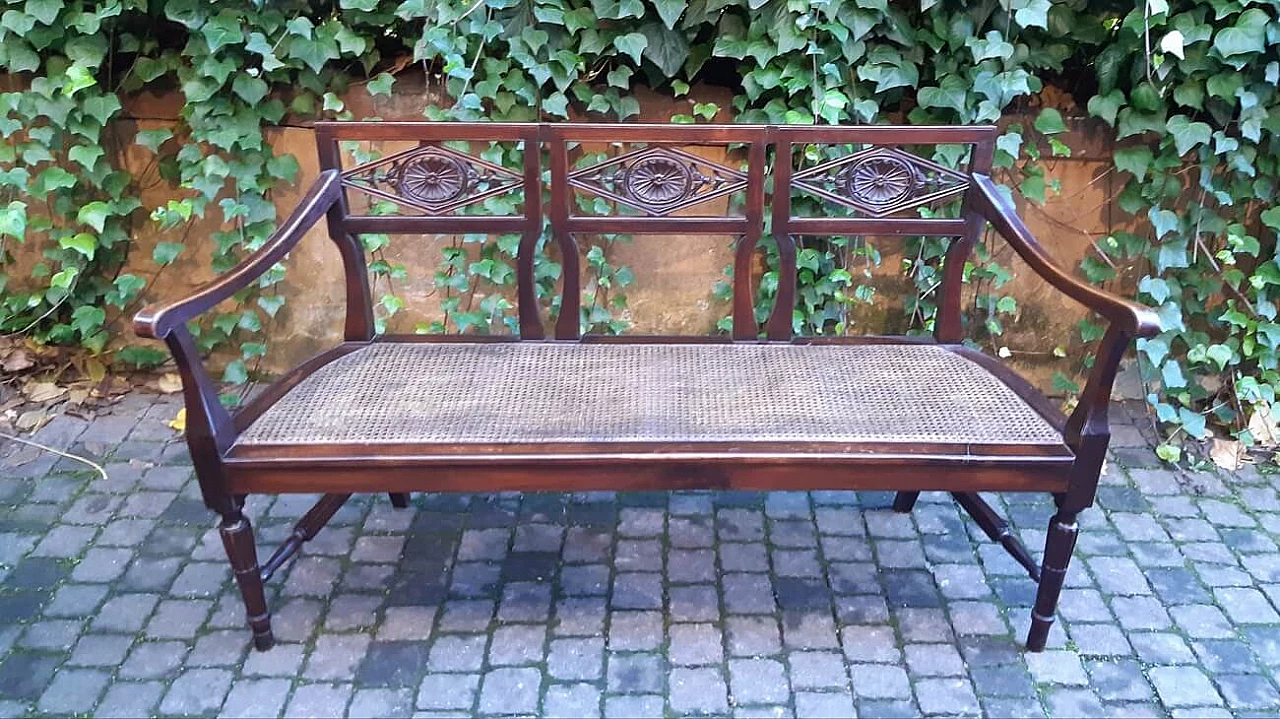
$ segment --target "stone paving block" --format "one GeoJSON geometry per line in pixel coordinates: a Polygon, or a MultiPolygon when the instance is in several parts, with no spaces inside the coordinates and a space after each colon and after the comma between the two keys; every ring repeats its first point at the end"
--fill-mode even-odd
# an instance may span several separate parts
{"type": "Polygon", "coordinates": [[[922,711],[927,714],[972,714],[981,710],[970,681],[966,678],[926,678],[915,683],[916,698],[922,711]]]}
{"type": "Polygon", "coordinates": [[[557,603],[552,624],[554,634],[561,636],[603,636],[608,612],[605,600],[601,598],[585,598],[569,597],[557,603]]]}
{"type": "Polygon", "coordinates": [[[107,685],[110,674],[99,670],[81,669],[63,669],[56,673],[36,704],[37,710],[43,713],[64,715],[85,713],[92,708],[107,685]]]}
{"type": "Polygon", "coordinates": [[[326,634],[318,637],[302,675],[308,679],[327,680],[350,680],[365,657],[371,643],[371,638],[364,634],[326,634]]]}
{"type": "Polygon", "coordinates": [[[550,615],[552,597],[551,586],[528,582],[519,582],[505,585],[497,615],[499,620],[508,622],[531,621],[546,622],[550,615]]]}
{"type": "Polygon", "coordinates": [[[124,681],[111,684],[94,712],[95,717],[126,719],[134,719],[138,717],[151,716],[166,687],[163,682],[130,682],[124,681]]]}
{"type": "Polygon", "coordinates": [[[957,649],[951,644],[907,644],[904,648],[905,657],[909,671],[918,676],[957,676],[965,673],[965,664],[957,649]]]}
{"type": "Polygon", "coordinates": [[[146,635],[150,638],[193,638],[207,619],[213,607],[213,602],[209,600],[163,600],[159,604],[146,629],[146,635]]]}
{"type": "Polygon", "coordinates": [[[626,654],[610,653],[607,662],[607,688],[610,693],[655,693],[663,691],[666,675],[663,658],[655,654],[626,654]]]}
{"type": "Polygon", "coordinates": [[[722,713],[728,710],[727,698],[728,692],[721,671],[715,668],[686,668],[678,667],[672,669],[669,678],[669,692],[668,699],[671,710],[679,714],[702,713],[722,713]]]}
{"type": "Polygon", "coordinates": [[[704,665],[723,662],[723,639],[720,630],[710,624],[673,624],[669,629],[669,647],[668,654],[672,663],[678,665],[704,665]]]}
{"type": "Polygon", "coordinates": [[[607,639],[609,649],[616,651],[640,651],[657,649],[664,642],[664,616],[658,612],[614,611],[610,615],[607,639]]]}
{"type": "Polygon", "coordinates": [[[286,679],[239,679],[234,682],[218,716],[248,719],[278,716],[284,707],[290,688],[290,681],[286,679]]]}
{"type": "Polygon", "coordinates": [[[121,677],[136,679],[155,679],[173,676],[183,664],[188,648],[184,643],[176,641],[161,641],[157,642],[142,642],[135,644],[124,664],[120,668],[119,673],[121,677]]]}
{"type": "Polygon", "coordinates": [[[600,638],[565,638],[553,640],[550,644],[547,660],[547,672],[551,677],[561,680],[594,680],[602,677],[604,658],[604,640],[600,638]]]}
{"type": "Polygon", "coordinates": [[[548,687],[543,703],[542,716],[552,719],[573,719],[599,717],[601,713],[601,695],[599,689],[592,684],[579,683],[575,684],[556,684],[548,687]]]}
{"type": "Polygon", "coordinates": [[[838,632],[833,617],[828,613],[821,613],[814,611],[785,611],[782,615],[782,624],[783,644],[789,649],[838,649],[838,632]]]}
{"type": "Polygon", "coordinates": [[[770,659],[739,659],[729,661],[730,690],[735,704],[772,703],[785,703],[791,694],[785,666],[780,662],[770,659]]]}
{"type": "Polygon", "coordinates": [[[851,679],[851,685],[854,695],[868,699],[910,699],[912,694],[907,672],[903,667],[895,665],[869,664],[850,664],[848,669],[851,679]]]}
{"type": "Polygon", "coordinates": [[[796,689],[841,689],[847,687],[849,681],[843,657],[835,652],[811,651],[807,652],[792,652],[787,655],[787,661],[790,667],[791,684],[796,689]]]}
{"type": "Polygon", "coordinates": [[[1272,680],[1263,675],[1251,674],[1247,675],[1220,675],[1213,678],[1226,700],[1227,706],[1236,711],[1246,710],[1273,709],[1280,705],[1280,696],[1272,680]]]}
{"type": "Polygon", "coordinates": [[[795,696],[796,719],[806,718],[819,719],[834,719],[856,716],[852,698],[849,694],[833,692],[797,692],[795,696]]]}
{"type": "Polygon", "coordinates": [[[459,672],[479,670],[483,664],[487,639],[486,635],[445,635],[437,638],[430,649],[428,668],[434,672],[459,672]]]}
{"type": "Polygon", "coordinates": [[[41,650],[62,650],[74,644],[83,624],[81,620],[44,620],[35,622],[27,626],[18,643],[19,647],[41,650]]]}
{"type": "Polygon", "coordinates": [[[1163,704],[1168,707],[1209,706],[1221,705],[1223,700],[1206,675],[1198,668],[1187,666],[1163,666],[1150,669],[1148,675],[1163,704]]]}
{"type": "Polygon", "coordinates": [[[305,656],[305,646],[301,644],[277,642],[273,648],[267,652],[250,651],[241,667],[242,674],[248,676],[291,677],[298,675],[301,671],[305,656]]]}
{"type": "Polygon", "coordinates": [[[479,674],[428,674],[420,684],[416,705],[420,709],[463,709],[470,710],[474,703],[480,680],[479,674]]]}
{"type": "Polygon", "coordinates": [[[1067,624],[1071,639],[1076,644],[1077,650],[1082,656],[1123,656],[1132,655],[1134,651],[1125,633],[1117,626],[1113,624],[1067,624]]]}
{"type": "Polygon", "coordinates": [[[483,677],[480,690],[479,711],[488,714],[530,714],[536,712],[542,683],[542,677],[538,670],[531,668],[499,668],[488,671],[483,677]]]}
{"type": "Polygon", "coordinates": [[[1094,693],[1085,689],[1064,689],[1054,691],[1048,695],[1047,702],[1049,709],[1048,716],[1053,717],[1065,717],[1070,718],[1103,716],[1106,712],[1101,702],[1094,693]]]}
{"type": "Polygon", "coordinates": [[[1214,589],[1213,593],[1219,606],[1236,624],[1271,624],[1280,623],[1280,616],[1261,592],[1252,588],[1243,588],[1230,587],[1214,589]]]}
{"type": "Polygon", "coordinates": [[[232,683],[232,672],[220,669],[192,669],[181,672],[170,683],[158,708],[163,714],[176,715],[205,714],[217,711],[222,705],[232,683]]]}
{"type": "Polygon", "coordinates": [[[493,666],[514,666],[541,663],[544,659],[544,649],[547,637],[547,630],[545,626],[537,625],[510,625],[499,627],[494,633],[488,651],[488,663],[493,666]]]}
{"type": "Polygon", "coordinates": [[[283,715],[288,719],[338,719],[345,716],[347,705],[353,692],[351,684],[312,683],[314,684],[304,684],[296,688],[291,696],[283,715]]]}
{"type": "Polygon", "coordinates": [[[664,700],[661,695],[637,695],[611,696],[606,698],[604,716],[609,719],[662,719],[664,715],[664,700]]]}
{"type": "Polygon", "coordinates": [[[406,689],[390,689],[375,688],[371,689],[357,689],[352,697],[347,713],[348,718],[379,719],[390,717],[408,717],[413,714],[414,700],[412,692],[406,689]]]}
{"type": "Polygon", "coordinates": [[[324,621],[324,629],[335,631],[346,631],[371,627],[377,622],[377,610],[383,605],[383,598],[379,596],[360,594],[347,594],[335,597],[331,602],[324,621]]]}

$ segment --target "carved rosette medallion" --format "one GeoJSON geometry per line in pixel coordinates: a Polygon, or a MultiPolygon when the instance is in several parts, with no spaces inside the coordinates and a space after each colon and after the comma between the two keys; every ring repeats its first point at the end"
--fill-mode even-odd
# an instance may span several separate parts
{"type": "Polygon", "coordinates": [[[883,217],[931,205],[936,202],[961,195],[969,184],[965,175],[921,157],[894,148],[872,147],[795,173],[793,180],[795,188],[830,201],[862,212],[871,217],[883,217]]]}
{"type": "Polygon", "coordinates": [[[443,215],[491,197],[520,190],[521,177],[516,172],[471,155],[462,153],[443,146],[426,145],[389,156],[344,172],[343,180],[346,187],[431,215],[443,215]]]}
{"type": "Polygon", "coordinates": [[[911,166],[898,158],[886,157],[872,157],[848,166],[837,175],[837,186],[852,199],[878,206],[890,205],[906,198],[916,189],[916,175],[911,166]]]}
{"type": "Polygon", "coordinates": [[[621,187],[626,194],[640,202],[656,206],[664,206],[681,200],[689,196],[694,190],[694,172],[691,167],[664,156],[650,156],[623,170],[621,174],[621,187]]]}
{"type": "Polygon", "coordinates": [[[431,205],[439,205],[455,200],[474,185],[476,173],[457,158],[443,155],[424,155],[409,159],[398,167],[394,182],[397,189],[404,196],[431,205]]]}
{"type": "Polygon", "coordinates": [[[746,175],[736,170],[710,162],[678,148],[666,147],[650,147],[621,155],[605,162],[575,170],[569,174],[569,183],[573,186],[651,215],[661,216],[739,191],[746,187],[746,175]]]}

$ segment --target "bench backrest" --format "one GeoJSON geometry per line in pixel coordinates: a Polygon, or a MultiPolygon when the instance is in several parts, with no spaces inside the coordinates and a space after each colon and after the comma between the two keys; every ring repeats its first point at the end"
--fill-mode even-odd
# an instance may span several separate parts
{"type": "Polygon", "coordinates": [[[564,279],[556,339],[578,338],[581,277],[577,236],[597,233],[736,236],[733,300],[733,337],[753,340],[761,331],[754,318],[751,281],[755,252],[766,228],[778,242],[780,265],[776,305],[763,330],[770,339],[789,340],[796,287],[796,238],[800,236],[934,236],[955,238],[947,255],[935,333],[940,341],[959,341],[961,268],[985,223],[961,203],[959,216],[939,217],[920,210],[955,206],[968,192],[972,173],[990,173],[997,128],[989,126],[946,127],[697,125],[531,123],[329,122],[316,124],[321,170],[340,169],[347,194],[328,216],[332,233],[463,234],[520,234],[516,285],[522,338],[544,338],[535,292],[534,257],[546,223],[561,253],[564,279]],[[357,166],[344,167],[341,141],[367,141],[404,147],[357,166]],[[960,169],[949,168],[912,151],[919,146],[948,146],[960,169]],[[398,214],[352,212],[356,194],[392,203],[398,214]],[[482,157],[490,146],[504,148],[506,165],[482,157]]]}

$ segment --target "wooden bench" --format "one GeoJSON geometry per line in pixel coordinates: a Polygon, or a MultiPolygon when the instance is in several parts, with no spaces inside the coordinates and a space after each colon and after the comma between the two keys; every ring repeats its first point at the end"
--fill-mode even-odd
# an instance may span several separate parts
{"type": "Polygon", "coordinates": [[[273,643],[263,584],[356,492],[386,492],[402,507],[410,491],[446,492],[716,489],[785,490],[895,490],[895,510],[910,511],[920,490],[945,490],[1039,582],[1027,648],[1044,648],[1077,534],[1077,513],[1092,505],[1109,437],[1107,403],[1118,365],[1130,339],[1158,331],[1153,311],[1090,286],[1054,264],[989,177],[997,131],[992,127],[851,127],[398,123],[317,123],[321,175],[297,209],[260,250],[186,299],[144,310],[134,320],[137,334],[166,341],[181,373],[187,416],[186,436],[205,503],[221,516],[220,530],[259,650],[273,643]],[[236,413],[223,410],[186,323],[257,281],[323,217],[345,266],[345,342],[297,366],[236,413]],[[721,337],[584,337],[580,330],[580,236],[600,233],[667,236],[694,235],[736,236],[731,333],[721,337]],[[962,267],[988,222],[1042,279],[1109,322],[1087,384],[1069,418],[1012,370],[962,344],[962,267]],[[361,233],[518,235],[517,290],[519,337],[376,335],[361,233]],[[798,237],[950,237],[932,337],[796,337],[792,329],[798,237]],[[260,565],[242,501],[250,493],[324,493],[268,561],[260,565]],[[1049,491],[1057,502],[1040,566],[979,491],[1049,491]],[[558,320],[546,328],[537,301],[534,268],[545,218],[563,273],[558,320]],[[781,265],[773,313],[759,325],[753,310],[753,285],[767,216],[781,265]],[[385,142],[404,149],[359,166],[343,167],[342,141],[385,142]],[[958,146],[964,170],[948,169],[919,154],[921,146],[958,146]],[[480,152],[495,143],[523,156],[518,171],[481,159],[480,152]],[[510,216],[479,215],[485,198],[515,195],[510,216]],[[370,198],[400,207],[397,215],[372,214],[370,198]]]}

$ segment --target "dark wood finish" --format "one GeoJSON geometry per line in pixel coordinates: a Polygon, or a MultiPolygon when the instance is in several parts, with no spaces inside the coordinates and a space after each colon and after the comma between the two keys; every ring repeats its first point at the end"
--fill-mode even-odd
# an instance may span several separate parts
{"type": "Polygon", "coordinates": [[[1038,592],[1032,612],[1032,623],[1026,642],[1027,649],[1034,652],[1042,651],[1045,647],[1049,633],[1055,620],[1056,609],[1078,534],[1078,525],[1076,521],[1076,513],[1060,511],[1050,520],[1038,592]]]}
{"type": "Polygon", "coordinates": [[[1095,288],[1054,264],[989,177],[997,129],[993,127],[813,127],[807,126],[324,122],[315,125],[322,175],[263,248],[185,299],[143,310],[133,322],[138,335],[166,341],[182,378],[189,446],[205,503],[222,517],[219,530],[242,594],[256,647],[267,648],[272,641],[263,581],[301,549],[353,492],[387,492],[394,506],[406,506],[410,491],[663,490],[690,488],[753,489],[884,489],[896,491],[895,510],[911,511],[921,490],[946,490],[992,539],[1001,543],[1040,582],[1027,647],[1043,649],[1078,532],[1077,514],[1092,505],[1109,438],[1106,407],[1119,363],[1131,339],[1158,331],[1155,312],[1095,288]],[[935,343],[978,364],[996,376],[1063,434],[1061,443],[1031,445],[772,443],[459,444],[239,446],[236,439],[255,419],[319,368],[372,342],[463,342],[550,341],[662,343],[787,342],[794,344],[935,343]],[[347,307],[343,343],[300,364],[232,416],[219,404],[217,388],[203,367],[186,323],[254,282],[285,256],[323,215],[342,258],[347,307]],[[721,338],[580,336],[582,276],[577,235],[593,233],[735,236],[732,333],[721,338]],[[520,337],[375,336],[366,260],[357,235],[365,232],[520,234],[516,274],[520,337]],[[1077,407],[1068,418],[1023,379],[997,361],[963,346],[960,306],[963,264],[988,224],[1050,285],[1101,315],[1110,324],[1077,407]],[[798,236],[849,234],[880,236],[934,235],[953,238],[946,256],[934,337],[792,337],[798,236]],[[242,512],[244,494],[326,492],[263,567],[259,567],[249,519],[242,512]],[[1052,493],[1058,508],[1050,526],[1043,562],[1039,570],[1005,523],[977,493],[983,491],[1042,491],[1052,493]],[[544,329],[534,283],[534,260],[546,218],[563,268],[561,311],[554,328],[544,329]],[[776,303],[762,327],[755,321],[752,282],[767,212],[779,253],[780,273],[776,303]],[[411,141],[417,146],[356,167],[343,167],[341,141],[411,141]],[[516,143],[524,154],[519,171],[493,165],[455,143],[516,143]],[[943,167],[910,151],[917,145],[969,144],[969,164],[964,171],[943,167]],[[855,217],[796,217],[792,194],[807,194],[851,210],[855,217]],[[477,200],[507,192],[521,194],[521,210],[507,217],[474,215],[477,200]],[[347,196],[355,192],[394,202],[409,215],[353,215],[347,196]],[[590,167],[570,169],[580,145],[622,146],[620,153],[590,167]],[[828,145],[840,156],[812,167],[795,166],[796,149],[810,145],[828,145]],[[574,198],[582,192],[606,198],[612,210],[599,217],[578,215],[574,198]],[[920,218],[914,208],[963,198],[959,218],[920,218]],[[712,163],[682,148],[700,144],[727,147],[730,161],[712,163]],[[746,200],[711,213],[703,203],[733,196],[746,200]]]}
{"type": "Polygon", "coordinates": [[[219,532],[236,580],[240,588],[248,622],[251,627],[255,649],[266,651],[275,643],[270,624],[270,614],[266,603],[263,580],[257,559],[252,527],[248,519],[237,508],[224,514],[219,528],[219,532]]]}
{"type": "Polygon", "coordinates": [[[339,509],[344,505],[352,494],[326,494],[298,521],[290,535],[276,550],[259,571],[262,582],[269,580],[277,570],[299,551],[305,542],[313,539],[339,509]]]}
{"type": "Polygon", "coordinates": [[[1041,572],[1023,543],[1012,530],[1010,526],[979,494],[972,492],[952,492],[953,498],[986,534],[990,540],[999,543],[1026,570],[1033,581],[1040,582],[1041,572]]]}
{"type": "Polygon", "coordinates": [[[898,491],[895,495],[894,501],[892,507],[895,512],[900,513],[908,513],[913,510],[918,500],[920,492],[916,491],[898,491]]]}
{"type": "Polygon", "coordinates": [[[463,458],[451,464],[436,464],[428,472],[404,459],[366,456],[324,461],[257,461],[229,460],[226,464],[227,488],[238,493],[336,493],[382,491],[476,492],[525,491],[658,491],[692,489],[745,490],[931,490],[956,487],[966,491],[1036,491],[1060,493],[1069,486],[1069,465],[1044,467],[1033,464],[959,465],[942,458],[869,458],[861,464],[833,462],[819,456],[787,462],[754,463],[725,456],[716,461],[688,456],[659,463],[652,456],[606,465],[585,460],[568,461],[529,458],[521,462],[496,462],[478,458],[463,458]]]}

